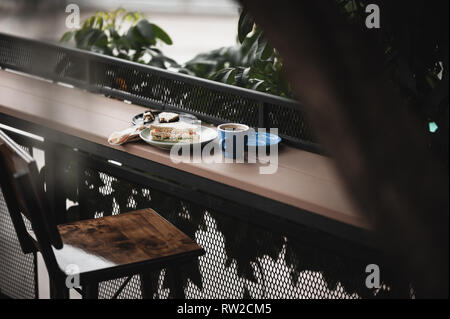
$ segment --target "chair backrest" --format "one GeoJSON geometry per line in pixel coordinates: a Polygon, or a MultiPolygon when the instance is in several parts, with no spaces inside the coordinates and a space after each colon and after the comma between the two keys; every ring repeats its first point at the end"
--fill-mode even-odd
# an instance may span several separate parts
{"type": "Polygon", "coordinates": [[[58,249],[62,248],[62,242],[56,224],[51,215],[49,210],[49,206],[44,193],[44,188],[38,181],[38,170],[35,160],[24,150],[3,132],[0,129],[0,185],[14,226],[22,249],[24,253],[35,251],[37,247],[42,254],[49,272],[56,266],[56,262],[52,247],[58,249]],[[26,230],[24,218],[27,218],[31,224],[34,235],[26,230]]]}

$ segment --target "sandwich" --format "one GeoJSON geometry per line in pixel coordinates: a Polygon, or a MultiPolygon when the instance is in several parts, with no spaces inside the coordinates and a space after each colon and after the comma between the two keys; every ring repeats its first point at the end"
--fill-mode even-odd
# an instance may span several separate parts
{"type": "Polygon", "coordinates": [[[164,123],[175,122],[179,121],[179,115],[176,113],[166,112],[162,112],[158,114],[159,121],[160,123],[164,123]]]}
{"type": "Polygon", "coordinates": [[[172,142],[186,142],[184,143],[193,142],[197,142],[201,139],[198,133],[198,126],[183,122],[175,122],[171,123],[150,124],[150,131],[151,137],[153,141],[172,142]]]}

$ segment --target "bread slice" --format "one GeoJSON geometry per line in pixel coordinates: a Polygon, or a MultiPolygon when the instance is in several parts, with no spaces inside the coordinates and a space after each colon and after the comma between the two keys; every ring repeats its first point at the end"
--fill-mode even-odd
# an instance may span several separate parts
{"type": "Polygon", "coordinates": [[[179,116],[177,113],[165,112],[160,112],[158,116],[160,122],[162,123],[166,123],[179,121],[179,116]]]}
{"type": "Polygon", "coordinates": [[[195,142],[199,140],[199,136],[198,131],[199,127],[198,126],[183,122],[175,122],[171,123],[150,124],[150,131],[152,140],[156,141],[173,142],[195,142]]]}

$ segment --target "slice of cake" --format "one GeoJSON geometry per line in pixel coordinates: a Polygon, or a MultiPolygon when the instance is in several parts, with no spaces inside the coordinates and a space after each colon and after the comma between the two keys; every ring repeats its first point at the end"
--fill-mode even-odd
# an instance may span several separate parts
{"type": "Polygon", "coordinates": [[[143,113],[143,121],[144,123],[148,123],[154,121],[155,119],[155,118],[152,112],[151,111],[147,111],[143,113]]]}
{"type": "Polygon", "coordinates": [[[179,116],[177,113],[165,112],[160,112],[158,116],[160,123],[164,123],[175,122],[179,121],[179,116]]]}

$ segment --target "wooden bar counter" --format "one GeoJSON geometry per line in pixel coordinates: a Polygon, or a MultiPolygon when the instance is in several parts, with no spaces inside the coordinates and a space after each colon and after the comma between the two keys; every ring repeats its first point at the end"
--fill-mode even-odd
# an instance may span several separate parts
{"type": "Polygon", "coordinates": [[[336,234],[351,237],[348,232],[370,233],[370,226],[362,216],[356,211],[342,185],[330,158],[284,145],[279,147],[278,170],[273,174],[259,174],[259,168],[267,164],[209,163],[172,163],[168,151],[153,147],[142,142],[130,143],[123,146],[112,146],[107,143],[107,139],[111,132],[124,129],[130,125],[131,118],[145,109],[141,106],[133,105],[79,89],[6,71],[0,69],[0,123],[33,133],[52,141],[65,144],[124,164],[145,171],[147,162],[157,168],[172,168],[167,178],[188,183],[202,191],[215,193],[219,196],[258,208],[287,219],[336,234]]]}

